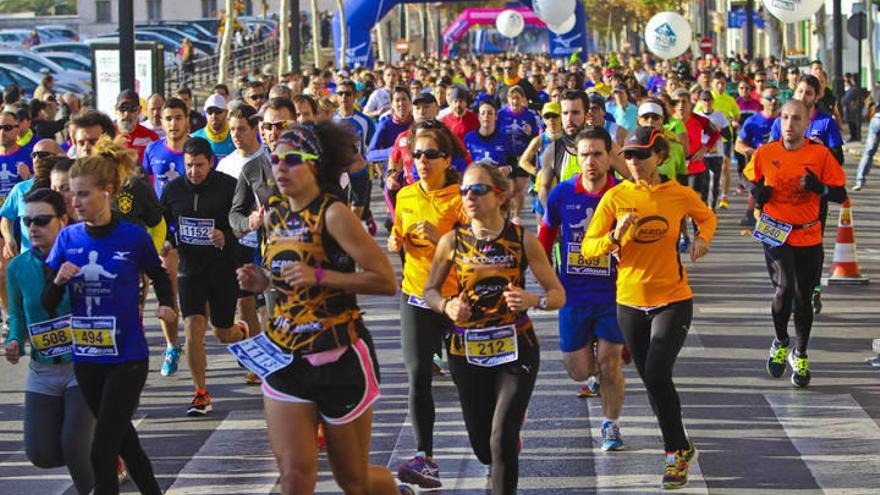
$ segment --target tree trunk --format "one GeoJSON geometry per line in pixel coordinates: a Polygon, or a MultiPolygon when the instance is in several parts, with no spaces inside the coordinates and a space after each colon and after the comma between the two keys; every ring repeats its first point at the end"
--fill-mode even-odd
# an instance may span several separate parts
{"type": "MultiPolygon", "coordinates": [[[[824,3],[821,8],[815,13],[815,28],[819,49],[817,54],[819,59],[830,68],[831,64],[829,49],[829,40],[827,35],[826,22],[826,17],[827,19],[824,3]]],[[[807,59],[812,59],[813,55],[806,52],[807,59]]]]}
{"type": "Polygon", "coordinates": [[[234,0],[225,0],[226,15],[223,36],[221,41],[219,58],[218,63],[218,75],[217,79],[219,83],[227,83],[227,78],[230,61],[230,54],[234,28],[234,21],[236,13],[234,0]]]}
{"type": "Polygon", "coordinates": [[[375,25],[376,33],[377,43],[379,54],[379,59],[384,62],[390,61],[387,57],[387,45],[385,37],[385,31],[383,22],[379,22],[375,25]]]}
{"type": "Polygon", "coordinates": [[[311,0],[312,20],[312,29],[314,66],[320,69],[321,68],[320,57],[320,25],[318,21],[319,12],[317,6],[317,0],[311,0]]]}
{"type": "Polygon", "coordinates": [[[340,59],[339,63],[342,68],[346,68],[346,63],[348,44],[348,37],[343,0],[337,0],[337,6],[339,14],[340,24],[340,38],[341,42],[340,55],[340,59]]]}
{"type": "Polygon", "coordinates": [[[437,36],[436,28],[435,15],[434,8],[429,8],[425,6],[426,11],[428,28],[429,37],[430,43],[429,41],[430,52],[439,54],[442,48],[440,46],[436,46],[437,36]]]}
{"type": "Polygon", "coordinates": [[[279,18],[278,22],[279,30],[278,71],[279,81],[282,75],[289,71],[289,63],[290,41],[290,30],[288,26],[290,21],[290,0],[280,0],[279,11],[279,18]]]}
{"type": "Polygon", "coordinates": [[[874,31],[875,27],[874,22],[874,6],[873,2],[868,2],[866,23],[867,21],[867,46],[866,55],[867,59],[866,64],[866,69],[867,73],[866,78],[866,83],[865,87],[873,94],[875,78],[874,49],[874,31]]]}

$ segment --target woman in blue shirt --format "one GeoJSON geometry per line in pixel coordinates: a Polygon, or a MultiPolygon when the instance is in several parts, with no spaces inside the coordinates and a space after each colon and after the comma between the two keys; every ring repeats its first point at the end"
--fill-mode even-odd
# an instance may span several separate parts
{"type": "Polygon", "coordinates": [[[28,459],[36,466],[43,468],[67,466],[77,491],[81,494],[89,493],[94,485],[94,477],[88,455],[94,426],[94,419],[79,389],[71,360],[72,342],[69,324],[70,303],[66,294],[55,311],[50,312],[41,304],[41,295],[44,285],[44,259],[52,247],[59,232],[67,223],[66,207],[63,196],[49,189],[41,188],[28,193],[24,199],[23,222],[32,241],[32,248],[13,258],[8,265],[6,275],[10,309],[10,333],[6,348],[6,360],[15,365],[24,353],[25,341],[31,341],[31,359],[25,385],[24,444],[28,459]]]}
{"type": "Polygon", "coordinates": [[[175,318],[170,281],[148,233],[138,226],[121,220],[110,211],[113,196],[136,170],[136,162],[130,151],[102,136],[96,145],[94,156],[79,159],[70,171],[70,187],[73,194],[73,203],[82,222],[62,229],[47,259],[51,283],[47,283],[42,295],[43,304],[49,310],[56,308],[66,292],[70,296],[74,371],[84,397],[96,420],[90,456],[95,475],[95,494],[118,494],[116,456],[121,455],[133,480],[142,494],[161,494],[149,460],[142,448],[131,421],[148,373],[148,348],[138,308],[140,276],[145,273],[151,278],[159,303],[157,316],[166,322],[175,318]]]}

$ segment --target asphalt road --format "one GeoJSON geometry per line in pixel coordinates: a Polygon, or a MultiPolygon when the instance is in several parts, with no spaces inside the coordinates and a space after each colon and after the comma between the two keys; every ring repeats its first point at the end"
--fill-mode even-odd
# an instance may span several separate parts
{"type": "MultiPolygon", "coordinates": [[[[869,368],[863,360],[871,355],[871,339],[880,334],[880,195],[871,187],[852,195],[861,270],[875,279],[873,285],[826,287],[823,311],[815,323],[810,350],[812,383],[808,390],[794,390],[787,379],[771,380],[763,369],[773,332],[768,305],[772,294],[759,243],[741,234],[737,221],[745,204],[742,197],[734,197],[730,210],[719,212],[719,230],[709,256],[687,267],[695,295],[694,325],[674,371],[688,431],[700,451],[699,464],[693,468],[689,487],[679,493],[747,494],[876,494],[880,483],[880,370],[869,368]]],[[[207,418],[191,419],[183,415],[191,397],[189,374],[184,365],[178,375],[169,379],[158,375],[163,345],[155,318],[147,326],[152,352],[150,376],[135,421],[165,493],[182,494],[279,494],[275,463],[267,442],[259,389],[243,384],[243,373],[222,345],[209,340],[209,390],[215,398],[215,411],[207,418]]],[[[538,312],[533,315],[542,346],[542,363],[523,436],[520,492],[531,494],[629,494],[658,492],[662,461],[660,434],[634,367],[626,366],[627,394],[621,426],[626,444],[625,452],[606,453],[599,450],[601,411],[598,399],[577,399],[578,386],[565,374],[559,350],[555,314],[538,312]]],[[[372,461],[394,467],[414,453],[414,442],[407,418],[405,373],[399,349],[398,299],[394,297],[361,297],[360,301],[378,349],[382,379],[382,397],[375,407],[372,461]]],[[[22,450],[23,383],[28,364],[13,365],[0,362],[0,494],[18,495],[74,493],[65,469],[40,470],[30,465],[22,450]]],[[[485,494],[486,471],[470,450],[452,381],[448,376],[435,380],[434,393],[438,413],[434,447],[446,494],[485,494]]],[[[317,493],[339,493],[322,454],[317,493]]],[[[830,265],[835,229],[831,225],[825,247],[830,265]]],[[[122,487],[126,493],[136,493],[130,482],[122,487]]],[[[385,211],[376,195],[373,209],[385,211]]],[[[836,219],[838,210],[833,206],[829,218],[836,219]]],[[[376,238],[384,246],[384,234],[376,238]]]]}

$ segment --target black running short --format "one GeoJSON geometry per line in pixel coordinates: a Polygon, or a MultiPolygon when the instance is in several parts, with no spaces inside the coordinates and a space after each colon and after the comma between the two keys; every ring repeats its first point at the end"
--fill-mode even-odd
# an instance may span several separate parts
{"type": "Polygon", "coordinates": [[[228,328],[233,326],[238,292],[238,285],[234,266],[218,266],[214,264],[211,269],[201,274],[188,274],[178,276],[178,296],[182,314],[184,318],[195,315],[206,315],[206,304],[210,305],[210,322],[216,328],[228,328]]]}

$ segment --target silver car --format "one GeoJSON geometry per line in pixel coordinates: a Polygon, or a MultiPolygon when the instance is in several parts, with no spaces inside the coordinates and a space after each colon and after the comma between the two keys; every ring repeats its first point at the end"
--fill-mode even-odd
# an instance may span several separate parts
{"type": "Polygon", "coordinates": [[[39,54],[24,51],[0,50],[0,63],[23,67],[36,74],[51,74],[55,79],[57,83],[70,87],[74,87],[79,88],[77,92],[82,94],[89,93],[91,84],[91,73],[79,70],[69,70],[46,58],[39,54]]]}

